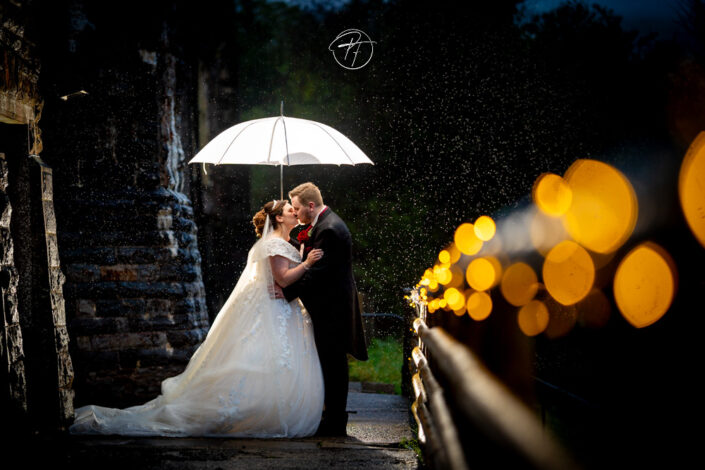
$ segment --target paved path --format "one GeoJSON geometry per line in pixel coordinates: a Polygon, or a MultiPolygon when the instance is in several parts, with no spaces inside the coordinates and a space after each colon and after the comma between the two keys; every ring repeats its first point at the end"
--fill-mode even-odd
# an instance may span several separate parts
{"type": "Polygon", "coordinates": [[[418,469],[416,453],[399,445],[401,440],[413,438],[409,426],[407,399],[396,395],[365,393],[354,390],[360,384],[351,384],[347,409],[353,411],[348,422],[348,438],[267,439],[165,438],[89,437],[70,436],[61,446],[62,464],[59,468],[106,470],[117,468],[128,470],[243,469],[301,469],[312,470],[321,468],[342,469],[418,469]]]}

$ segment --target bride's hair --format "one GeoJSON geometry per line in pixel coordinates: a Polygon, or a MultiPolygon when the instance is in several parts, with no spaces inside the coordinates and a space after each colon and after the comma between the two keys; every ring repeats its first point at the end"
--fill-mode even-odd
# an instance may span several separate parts
{"type": "Polygon", "coordinates": [[[283,200],[275,200],[266,203],[261,210],[255,214],[252,220],[257,237],[262,237],[264,228],[267,217],[269,218],[272,229],[276,229],[278,225],[275,217],[283,214],[283,210],[287,201],[283,200]]]}

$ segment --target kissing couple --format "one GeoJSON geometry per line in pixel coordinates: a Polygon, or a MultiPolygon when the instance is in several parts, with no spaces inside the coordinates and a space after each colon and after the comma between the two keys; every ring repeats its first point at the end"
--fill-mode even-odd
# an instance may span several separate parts
{"type": "Polygon", "coordinates": [[[74,423],[69,430],[72,434],[111,434],[141,436],[206,436],[267,438],[346,435],[348,378],[348,353],[360,360],[367,360],[367,354],[357,291],[352,270],[352,240],[347,226],[323,201],[319,189],[311,182],[301,184],[289,192],[290,200],[268,201],[252,220],[259,238],[249,251],[246,266],[232,292],[215,319],[204,341],[197,349],[183,372],[162,382],[160,395],[147,403],[124,409],[88,405],[77,409],[74,423]],[[289,234],[299,223],[305,225],[294,241],[289,234]]]}

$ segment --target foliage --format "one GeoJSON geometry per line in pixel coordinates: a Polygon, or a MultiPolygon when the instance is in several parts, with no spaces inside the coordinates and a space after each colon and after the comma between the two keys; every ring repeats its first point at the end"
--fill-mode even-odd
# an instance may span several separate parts
{"type": "Polygon", "coordinates": [[[401,371],[403,364],[403,360],[402,345],[399,339],[391,338],[379,339],[373,338],[370,343],[368,350],[369,360],[364,362],[351,359],[349,362],[351,381],[384,383],[395,385],[395,394],[401,394],[401,371]]]}
{"type": "Polygon", "coordinates": [[[419,444],[418,439],[415,438],[411,439],[407,439],[405,438],[400,441],[399,446],[406,449],[413,450],[417,456],[418,461],[422,468],[423,468],[424,461],[423,457],[423,453],[419,444]]]}
{"type": "MultiPolygon", "coordinates": [[[[236,0],[232,26],[223,51],[232,81],[239,121],[278,114],[280,101],[285,100],[284,114],[328,123],[350,137],[376,164],[372,167],[287,167],[284,171],[285,189],[309,179],[321,186],[325,201],[345,219],[353,234],[356,276],[368,312],[402,312],[405,308],[402,290],[415,284],[422,272],[434,262],[435,254],[452,240],[453,230],[462,222],[510,208],[529,193],[535,177],[544,172],[562,173],[575,158],[603,156],[628,140],[642,137],[659,138],[665,134],[660,116],[666,100],[666,72],[670,64],[653,51],[654,41],[623,30],[618,16],[603,8],[572,2],[542,16],[515,21],[517,0],[466,5],[462,10],[451,1],[437,1],[432,9],[422,1],[354,0],[337,9],[304,10],[290,4],[253,0],[236,0]],[[333,61],[327,48],[333,37],[353,25],[366,31],[377,43],[373,60],[362,70],[346,72],[333,61]]],[[[279,194],[279,169],[251,167],[251,209],[279,194]]]]}

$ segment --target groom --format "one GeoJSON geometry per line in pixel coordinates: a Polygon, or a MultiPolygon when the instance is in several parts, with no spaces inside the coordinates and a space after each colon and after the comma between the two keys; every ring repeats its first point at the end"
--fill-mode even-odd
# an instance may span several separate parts
{"type": "Polygon", "coordinates": [[[288,302],[299,296],[310,315],[313,323],[315,340],[322,368],[325,389],[324,412],[316,435],[345,436],[347,420],[348,367],[347,352],[359,360],[368,360],[357,290],[352,269],[352,244],[351,235],[345,223],[328,207],[324,205],[320,191],[313,183],[308,182],[299,185],[288,193],[296,215],[301,224],[306,224],[297,237],[298,242],[303,245],[303,258],[314,248],[323,249],[323,258],[316,263],[295,283],[282,290],[288,302]]]}

